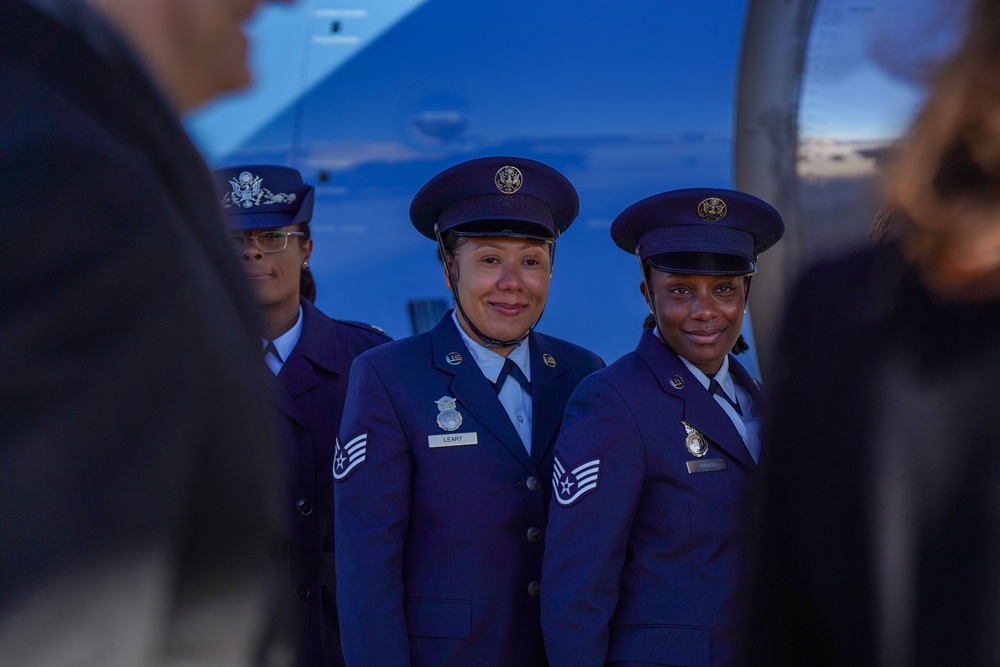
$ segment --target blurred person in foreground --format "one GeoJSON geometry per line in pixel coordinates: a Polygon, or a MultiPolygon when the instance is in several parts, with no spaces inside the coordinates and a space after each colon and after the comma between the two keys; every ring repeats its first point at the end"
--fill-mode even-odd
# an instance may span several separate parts
{"type": "Polygon", "coordinates": [[[336,602],[332,471],[334,446],[347,392],[348,371],[355,356],[390,339],[371,325],[331,319],[314,305],[316,286],[309,264],[313,250],[310,222],[313,215],[314,187],[304,183],[297,169],[273,165],[243,165],[214,171],[235,252],[256,296],[264,322],[260,340],[263,361],[275,378],[269,392],[283,435],[281,451],[286,479],[281,507],[290,540],[281,560],[283,608],[293,611],[280,617],[283,635],[293,638],[295,666],[336,667],[343,665],[336,602]]]}
{"type": "Polygon", "coordinates": [[[272,593],[267,569],[277,524],[274,436],[258,357],[258,313],[227,239],[209,171],[179,122],[179,116],[222,92],[244,87],[249,81],[242,25],[258,3],[240,0],[6,0],[0,4],[0,195],[4,205],[0,284],[0,496],[0,664],[77,665],[246,664],[252,661],[272,593]]]}
{"type": "Polygon", "coordinates": [[[437,241],[444,281],[456,304],[432,330],[370,350],[354,361],[334,463],[338,599],[344,654],[348,665],[434,666],[509,665],[546,666],[539,615],[540,577],[554,442],[568,395],[584,376],[605,364],[591,351],[534,330],[547,302],[556,242],[575,219],[579,208],[577,191],[563,175],[547,165],[520,157],[484,157],[458,164],[436,175],[415,195],[410,208],[411,222],[422,235],[437,241]]]}
{"type": "Polygon", "coordinates": [[[752,586],[753,605],[747,620],[747,662],[752,665],[838,665],[894,667],[912,665],[996,665],[1000,660],[1000,413],[995,405],[1000,368],[1000,2],[980,0],[972,6],[965,42],[937,74],[929,99],[911,129],[887,183],[887,203],[896,214],[889,235],[874,247],[817,266],[803,276],[791,301],[777,351],[773,416],[766,429],[760,540],[752,586]]]}
{"type": "Polygon", "coordinates": [[[737,592],[742,581],[747,530],[752,512],[747,489],[757,473],[764,399],[759,385],[734,356],[749,349],[741,334],[751,279],[756,271],[758,255],[777,243],[785,229],[779,213],[766,202],[745,193],[712,187],[669,191],[643,199],[624,210],[611,225],[611,237],[621,249],[638,257],[641,271],[639,289],[650,311],[635,351],[583,380],[570,398],[555,449],[553,492],[543,566],[542,623],[549,664],[556,667],[616,664],[734,665],[739,623],[737,592]]]}

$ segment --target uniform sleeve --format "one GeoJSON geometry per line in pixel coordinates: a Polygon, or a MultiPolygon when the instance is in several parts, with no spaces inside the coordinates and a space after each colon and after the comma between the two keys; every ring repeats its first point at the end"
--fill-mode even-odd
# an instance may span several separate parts
{"type": "Polygon", "coordinates": [[[556,443],[553,488],[543,563],[541,613],[546,650],[552,667],[603,665],[608,651],[609,623],[617,604],[619,592],[618,584],[644,476],[644,455],[636,421],[621,395],[603,379],[591,375],[580,384],[567,405],[562,430],[556,443]]]}
{"type": "Polygon", "coordinates": [[[344,414],[333,463],[335,513],[337,596],[343,651],[347,665],[409,665],[409,649],[403,607],[402,563],[404,542],[409,520],[412,477],[410,447],[385,385],[372,363],[363,355],[352,363],[344,414]]]}

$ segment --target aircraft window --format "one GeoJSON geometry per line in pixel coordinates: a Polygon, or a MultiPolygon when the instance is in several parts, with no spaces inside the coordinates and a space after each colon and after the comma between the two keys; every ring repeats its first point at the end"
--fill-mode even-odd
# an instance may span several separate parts
{"type": "Polygon", "coordinates": [[[748,7],[737,104],[734,159],[736,187],[765,198],[781,212],[787,225],[784,239],[763,258],[751,298],[758,341],[765,358],[773,343],[786,292],[803,265],[866,242],[870,223],[881,206],[877,173],[891,145],[904,131],[923,98],[926,74],[953,48],[959,34],[966,0],[752,0],[748,7]]]}
{"type": "Polygon", "coordinates": [[[799,232],[801,260],[804,264],[853,244],[865,243],[871,220],[881,204],[877,175],[893,143],[907,127],[923,99],[928,71],[953,47],[961,18],[961,3],[948,0],[819,0],[816,5],[802,71],[797,123],[798,133],[797,169],[800,224],[799,232]]]}

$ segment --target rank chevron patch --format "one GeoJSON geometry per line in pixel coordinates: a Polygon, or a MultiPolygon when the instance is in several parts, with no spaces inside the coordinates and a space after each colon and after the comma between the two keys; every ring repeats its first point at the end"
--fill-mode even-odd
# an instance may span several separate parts
{"type": "Polygon", "coordinates": [[[333,478],[338,481],[345,479],[353,470],[365,462],[367,451],[367,441],[368,433],[367,432],[354,437],[344,445],[341,445],[338,438],[335,443],[333,463],[333,478]]]}
{"type": "Polygon", "coordinates": [[[599,457],[586,461],[575,467],[571,470],[567,470],[565,465],[558,456],[554,456],[553,487],[555,497],[561,506],[570,506],[574,504],[587,494],[597,489],[599,480],[601,458],[599,457]]]}

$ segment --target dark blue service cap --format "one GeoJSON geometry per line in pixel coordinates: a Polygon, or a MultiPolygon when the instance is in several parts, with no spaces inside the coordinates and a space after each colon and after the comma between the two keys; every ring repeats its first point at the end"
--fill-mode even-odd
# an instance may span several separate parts
{"type": "Polygon", "coordinates": [[[554,240],[569,227],[578,214],[579,200],[575,188],[560,172],[542,163],[524,158],[499,156],[474,159],[458,164],[436,175],[415,195],[410,208],[410,218],[416,229],[429,238],[435,238],[434,227],[436,223],[441,234],[447,231],[464,236],[509,236],[542,240],[554,240]]]}
{"type": "Polygon", "coordinates": [[[244,165],[221,168],[213,172],[224,213],[232,229],[241,230],[272,229],[310,221],[313,213],[314,187],[304,183],[299,171],[290,167],[271,165],[244,165]]]}
{"type": "Polygon", "coordinates": [[[738,191],[708,188],[693,188],[666,192],[646,198],[628,207],[612,222],[611,235],[616,244],[625,251],[635,254],[659,270],[671,272],[722,275],[742,275],[755,271],[757,256],[772,246],[784,235],[784,224],[780,215],[772,206],[758,198],[738,191]]]}

